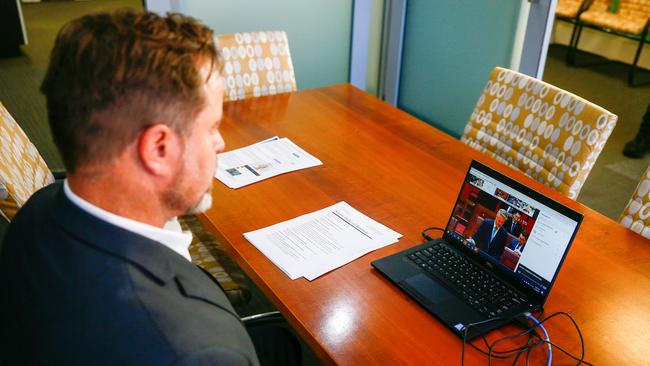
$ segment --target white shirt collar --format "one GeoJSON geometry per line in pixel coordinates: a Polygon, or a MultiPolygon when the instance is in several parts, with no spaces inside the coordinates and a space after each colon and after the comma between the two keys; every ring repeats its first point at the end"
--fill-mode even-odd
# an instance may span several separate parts
{"type": "Polygon", "coordinates": [[[192,234],[189,232],[183,232],[180,225],[175,217],[166,223],[164,229],[113,214],[94,205],[75,194],[70,188],[66,179],[64,182],[64,193],[73,203],[88,213],[102,220],[111,224],[140,235],[162,244],[185,258],[189,261],[191,261],[188,248],[192,240],[192,234]]]}

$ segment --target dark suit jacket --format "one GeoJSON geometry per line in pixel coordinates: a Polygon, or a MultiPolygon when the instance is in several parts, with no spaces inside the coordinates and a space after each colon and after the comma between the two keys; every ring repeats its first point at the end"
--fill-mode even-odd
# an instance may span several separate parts
{"type": "Polygon", "coordinates": [[[239,318],[216,283],[186,259],[159,243],[107,223],[87,213],[72,203],[64,194],[62,184],[54,184],[37,192],[16,215],[7,232],[0,256],[0,285],[1,326],[0,356],[6,364],[115,365],[192,365],[215,364],[222,365],[259,365],[251,340],[239,318]]]}
{"type": "Polygon", "coordinates": [[[523,228],[521,224],[519,223],[514,224],[514,227],[512,222],[512,218],[509,218],[503,225],[510,234],[516,237],[518,237],[521,232],[522,232],[523,228]]]}
{"type": "Polygon", "coordinates": [[[502,255],[507,238],[507,231],[504,226],[500,227],[493,239],[490,242],[494,221],[494,220],[488,219],[483,221],[472,237],[477,246],[486,253],[491,255],[499,260],[502,255]]]}
{"type": "Polygon", "coordinates": [[[509,248],[514,251],[515,250],[516,250],[520,243],[518,239],[513,239],[509,242],[508,247],[509,248]]]}

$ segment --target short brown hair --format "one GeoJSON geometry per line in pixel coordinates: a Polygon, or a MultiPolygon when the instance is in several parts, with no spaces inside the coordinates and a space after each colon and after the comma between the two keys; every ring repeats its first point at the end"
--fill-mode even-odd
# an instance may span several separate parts
{"type": "Polygon", "coordinates": [[[135,139],[142,128],[157,123],[167,124],[183,135],[188,128],[187,121],[192,121],[206,101],[202,89],[205,81],[201,77],[198,65],[207,62],[214,67],[220,67],[220,57],[215,45],[213,31],[192,18],[178,14],[158,15],[154,13],[120,10],[113,13],[100,13],[84,16],[68,23],[59,31],[51,56],[49,67],[41,87],[46,99],[49,123],[56,143],[68,171],[72,172],[81,165],[88,163],[96,164],[113,158],[135,139]]]}

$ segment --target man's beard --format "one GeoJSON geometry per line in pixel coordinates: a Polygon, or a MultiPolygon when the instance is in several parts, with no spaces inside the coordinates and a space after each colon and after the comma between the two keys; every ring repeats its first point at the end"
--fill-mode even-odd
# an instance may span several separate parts
{"type": "Polygon", "coordinates": [[[184,191],[185,181],[185,168],[183,167],[176,177],[177,177],[170,190],[164,193],[164,200],[167,207],[173,211],[180,212],[182,213],[179,215],[189,215],[203,213],[212,207],[212,183],[208,188],[201,196],[197,202],[188,203],[187,198],[183,196],[182,192],[184,191]]]}
{"type": "Polygon", "coordinates": [[[211,190],[207,190],[201,197],[198,203],[188,209],[186,213],[187,215],[191,215],[205,212],[206,211],[211,208],[212,204],[212,197],[211,190]]]}

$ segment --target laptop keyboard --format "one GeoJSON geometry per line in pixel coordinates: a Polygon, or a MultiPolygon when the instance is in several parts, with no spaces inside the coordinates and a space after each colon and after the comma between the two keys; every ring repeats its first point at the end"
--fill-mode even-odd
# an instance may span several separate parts
{"type": "Polygon", "coordinates": [[[495,317],[525,302],[525,298],[507,286],[491,274],[479,266],[448,247],[438,242],[431,246],[409,254],[407,257],[425,271],[439,279],[453,289],[465,299],[469,305],[486,316],[495,317]]]}

